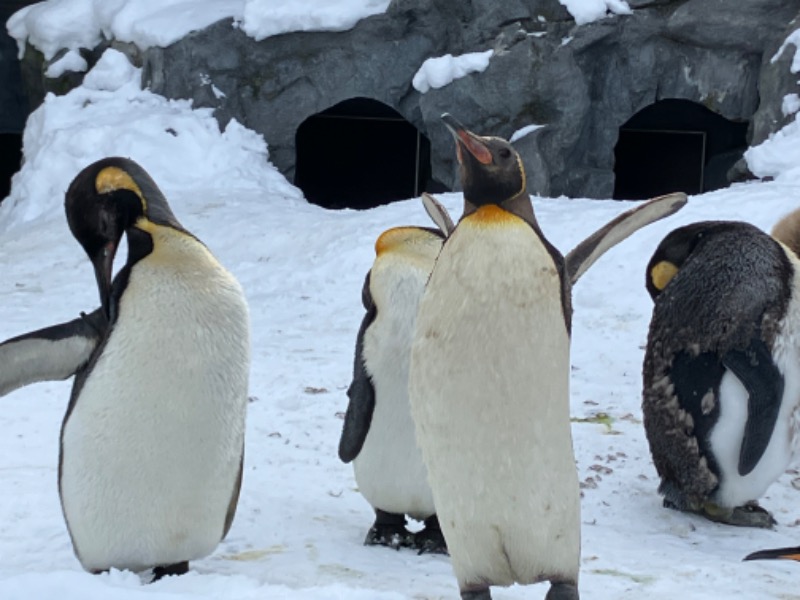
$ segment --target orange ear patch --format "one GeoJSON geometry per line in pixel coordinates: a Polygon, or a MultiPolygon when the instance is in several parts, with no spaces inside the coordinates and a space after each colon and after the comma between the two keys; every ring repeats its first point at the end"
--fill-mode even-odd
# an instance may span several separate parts
{"type": "Polygon", "coordinates": [[[467,132],[462,130],[457,132],[458,137],[466,149],[482,164],[487,165],[493,162],[492,154],[485,146],[474,137],[467,132]]]}

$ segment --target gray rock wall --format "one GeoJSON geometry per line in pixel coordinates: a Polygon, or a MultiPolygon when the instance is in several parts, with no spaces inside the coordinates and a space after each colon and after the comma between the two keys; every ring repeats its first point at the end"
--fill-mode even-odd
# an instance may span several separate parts
{"type": "Polygon", "coordinates": [[[578,27],[558,0],[395,0],[385,14],[364,19],[349,31],[284,34],[256,42],[225,20],[165,48],[152,48],[140,54],[145,85],[169,98],[193,98],[195,105],[213,107],[222,126],[232,118],[263,134],[270,147],[270,159],[291,181],[295,170],[295,131],[305,119],[344,100],[360,96],[378,100],[397,110],[431,140],[433,177],[450,187],[456,187],[456,174],[451,140],[438,116],[450,111],[475,132],[508,137],[519,128],[535,123],[546,126],[516,142],[528,168],[530,191],[546,195],[611,197],[614,183],[614,148],[620,126],[641,109],[661,99],[676,98],[694,101],[729,119],[750,121],[752,143],[760,142],[788,121],[780,112],[783,95],[798,91],[797,76],[788,72],[794,46],[773,64],[770,60],[787,35],[799,26],[800,0],[632,0],[633,15],[620,15],[578,27]],[[425,59],[436,56],[488,50],[496,50],[488,68],[421,95],[412,87],[411,79],[425,59]]]}

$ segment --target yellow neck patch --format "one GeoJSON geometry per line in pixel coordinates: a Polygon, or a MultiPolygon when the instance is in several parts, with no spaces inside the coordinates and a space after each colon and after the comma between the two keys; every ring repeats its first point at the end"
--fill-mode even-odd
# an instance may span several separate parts
{"type": "Polygon", "coordinates": [[[142,203],[143,209],[146,209],[146,201],[139,187],[130,175],[125,171],[117,167],[106,167],[97,174],[95,181],[96,191],[100,194],[108,193],[120,190],[126,190],[134,192],[140,199],[142,203]]]}
{"type": "Polygon", "coordinates": [[[403,248],[409,244],[420,243],[424,244],[430,239],[435,239],[435,235],[425,230],[415,227],[397,227],[384,231],[378,238],[375,243],[375,250],[376,256],[380,256],[386,252],[395,251],[399,248],[403,248]]]}
{"type": "Polygon", "coordinates": [[[468,217],[469,220],[486,224],[504,224],[519,220],[519,217],[494,204],[488,204],[480,207],[468,217]]]}
{"type": "Polygon", "coordinates": [[[668,261],[661,261],[652,268],[650,273],[651,281],[655,288],[660,291],[664,289],[666,286],[677,273],[679,269],[676,265],[668,261]]]}

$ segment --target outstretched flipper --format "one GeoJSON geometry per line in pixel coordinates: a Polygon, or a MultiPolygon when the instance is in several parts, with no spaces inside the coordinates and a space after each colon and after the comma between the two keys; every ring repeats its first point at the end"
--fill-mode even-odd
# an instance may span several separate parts
{"type": "Polygon", "coordinates": [[[362,448],[371,424],[375,403],[374,387],[365,366],[363,356],[363,338],[366,330],[375,318],[377,311],[369,290],[370,272],[366,277],[362,293],[362,301],[367,311],[361,324],[357,337],[353,376],[353,380],[347,392],[349,401],[345,416],[343,429],[340,440],[338,452],[340,459],[347,464],[357,457],[362,448]]]}
{"type": "Polygon", "coordinates": [[[422,192],[422,198],[423,206],[429,216],[447,238],[455,228],[455,224],[445,207],[433,196],[426,192],[422,192]]]}
{"type": "Polygon", "coordinates": [[[682,208],[687,202],[686,194],[678,192],[654,198],[634,208],[619,215],[580,243],[566,255],[565,260],[567,273],[572,284],[576,283],[586,270],[607,251],[643,227],[651,223],[673,214],[682,208]]]}
{"type": "Polygon", "coordinates": [[[88,315],[84,315],[71,321],[14,337],[0,344],[0,396],[4,396],[14,390],[32,383],[43,381],[63,380],[73,375],[86,364],[95,348],[105,334],[108,325],[101,308],[88,315]]]}
{"type": "Polygon", "coordinates": [[[769,559],[780,559],[800,561],[800,547],[787,547],[783,548],[779,548],[758,551],[747,555],[743,560],[743,561],[769,559]]]}
{"type": "Polygon", "coordinates": [[[771,440],[783,397],[784,380],[773,361],[769,350],[762,340],[754,338],[745,350],[730,350],[723,358],[723,363],[741,382],[749,394],[748,413],[739,458],[738,471],[741,476],[749,474],[758,464],[771,440]]]}

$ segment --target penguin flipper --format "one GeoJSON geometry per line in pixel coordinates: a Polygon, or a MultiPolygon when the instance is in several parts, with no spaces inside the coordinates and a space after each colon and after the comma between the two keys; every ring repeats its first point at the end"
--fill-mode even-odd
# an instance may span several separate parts
{"type": "Polygon", "coordinates": [[[800,561],[800,547],[786,547],[782,548],[779,548],[763,550],[751,553],[742,560],[744,561],[767,559],[783,559],[800,561]]]}
{"type": "Polygon", "coordinates": [[[748,413],[739,458],[738,471],[741,476],[746,476],[754,469],[762,457],[771,439],[781,405],[784,385],[783,378],[773,361],[769,350],[764,342],[758,338],[754,338],[745,350],[729,350],[723,357],[722,362],[741,382],[748,393],[748,413]]]}
{"type": "Polygon", "coordinates": [[[594,262],[610,249],[644,226],[673,214],[682,208],[687,202],[686,194],[678,192],[654,198],[638,206],[619,215],[580,243],[566,255],[565,260],[567,273],[572,284],[575,284],[594,262]]]}
{"type": "Polygon", "coordinates": [[[422,198],[423,206],[429,216],[447,238],[455,228],[454,222],[445,207],[433,196],[426,192],[422,192],[422,198]]]}
{"type": "Polygon", "coordinates": [[[62,380],[72,376],[86,364],[107,329],[107,323],[102,309],[98,308],[93,312],[68,322],[38,330],[15,337],[0,343],[0,397],[17,389],[36,382],[62,380]]]}
{"type": "Polygon", "coordinates": [[[375,403],[375,396],[373,384],[364,364],[363,351],[363,340],[366,330],[375,318],[377,311],[369,290],[370,272],[366,277],[362,293],[362,301],[367,311],[362,322],[357,336],[354,362],[353,379],[347,391],[349,400],[338,450],[339,458],[347,464],[357,457],[362,448],[371,424],[375,403]]]}

